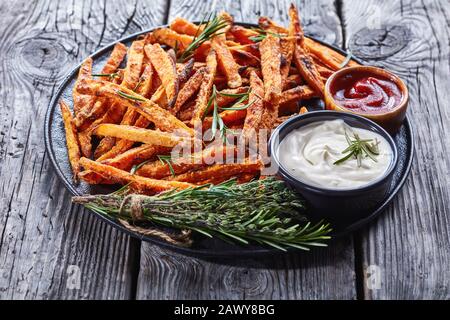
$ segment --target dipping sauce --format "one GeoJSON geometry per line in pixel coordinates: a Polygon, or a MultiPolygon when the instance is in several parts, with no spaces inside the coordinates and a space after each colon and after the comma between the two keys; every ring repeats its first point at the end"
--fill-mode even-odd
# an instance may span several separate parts
{"type": "Polygon", "coordinates": [[[281,141],[277,152],[280,164],[293,176],[300,181],[307,184],[328,189],[354,189],[366,185],[375,180],[382,177],[391,165],[393,157],[392,149],[386,139],[377,133],[367,130],[349,126],[341,119],[326,121],[320,121],[312,123],[292,131],[281,141]],[[355,132],[361,139],[370,139],[377,143],[378,151],[374,161],[364,156],[360,166],[354,156],[341,163],[333,164],[338,160],[347,155],[341,152],[350,147],[345,134],[353,140],[355,132]]]}
{"type": "Polygon", "coordinates": [[[352,111],[360,113],[377,114],[389,112],[399,106],[402,100],[402,93],[400,89],[394,81],[377,73],[373,73],[366,71],[359,70],[354,72],[348,73],[339,78],[337,77],[330,87],[330,93],[337,104],[352,111]]]}

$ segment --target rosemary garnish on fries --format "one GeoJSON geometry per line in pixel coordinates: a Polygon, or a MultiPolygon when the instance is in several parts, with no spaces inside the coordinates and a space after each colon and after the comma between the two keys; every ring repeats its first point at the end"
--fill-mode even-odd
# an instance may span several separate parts
{"type": "Polygon", "coordinates": [[[349,147],[342,151],[342,155],[343,154],[349,153],[342,158],[334,162],[334,166],[340,164],[344,162],[352,157],[355,157],[357,161],[358,167],[361,167],[362,163],[363,156],[369,157],[372,161],[377,162],[375,156],[379,155],[378,141],[371,139],[360,139],[359,134],[353,133],[355,139],[353,141],[350,137],[345,130],[345,136],[349,147]]]}
{"type": "Polygon", "coordinates": [[[130,95],[120,90],[119,90],[117,91],[116,91],[119,96],[132,100],[144,102],[146,100],[142,98],[136,96],[130,95]]]}
{"type": "Polygon", "coordinates": [[[101,214],[135,223],[155,223],[160,225],[182,229],[190,229],[209,237],[216,237],[231,242],[246,244],[253,242],[268,245],[283,251],[290,247],[305,250],[312,246],[326,246],[323,241],[328,240],[331,229],[328,224],[319,223],[315,224],[308,222],[302,213],[303,203],[294,192],[287,188],[283,182],[274,178],[268,178],[238,185],[233,179],[218,185],[207,185],[189,188],[184,190],[173,190],[153,196],[117,194],[74,197],[73,201],[101,214]]]}
{"type": "Polygon", "coordinates": [[[243,102],[249,99],[250,89],[246,92],[237,94],[225,93],[218,91],[215,85],[213,85],[212,92],[209,100],[207,106],[204,116],[210,111],[212,106],[213,108],[212,122],[211,129],[213,138],[218,128],[220,133],[220,136],[224,141],[226,137],[226,131],[230,129],[225,125],[219,113],[219,109],[222,110],[244,110],[251,106],[255,102],[253,101],[243,105],[243,102]],[[218,107],[217,96],[219,95],[229,97],[233,97],[239,99],[230,107],[218,107]]]}
{"type": "Polygon", "coordinates": [[[169,155],[157,155],[157,157],[160,161],[163,164],[167,164],[169,166],[169,170],[170,170],[172,176],[175,176],[175,172],[173,168],[172,163],[173,161],[171,156],[169,155]]]}
{"type": "Polygon", "coordinates": [[[117,73],[99,73],[97,74],[92,74],[93,77],[108,77],[110,81],[114,79],[114,78],[118,78],[119,76],[119,74],[117,73]]]}
{"type": "Polygon", "coordinates": [[[177,62],[183,62],[192,57],[196,49],[198,49],[204,42],[208,41],[215,36],[221,33],[216,33],[225,27],[229,24],[223,18],[219,17],[214,14],[214,18],[212,13],[210,13],[205,21],[206,16],[202,20],[199,26],[199,30],[201,25],[205,24],[205,26],[201,32],[197,35],[194,38],[190,45],[183,52],[177,62]]]}
{"type": "Polygon", "coordinates": [[[285,35],[280,35],[282,34],[275,33],[268,31],[265,30],[261,28],[252,28],[250,29],[258,33],[258,35],[257,36],[249,37],[250,40],[256,43],[259,42],[260,42],[266,38],[268,34],[269,34],[275,37],[280,38],[285,37],[285,35]]]}

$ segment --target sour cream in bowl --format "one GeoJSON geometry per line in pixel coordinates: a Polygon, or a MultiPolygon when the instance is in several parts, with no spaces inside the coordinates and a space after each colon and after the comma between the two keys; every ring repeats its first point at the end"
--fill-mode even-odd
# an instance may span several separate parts
{"type": "Polygon", "coordinates": [[[331,111],[320,111],[307,113],[291,119],[279,126],[271,136],[269,149],[271,154],[272,164],[278,166],[278,174],[307,201],[307,207],[311,215],[333,222],[358,218],[370,214],[370,210],[383,201],[389,189],[398,160],[397,149],[392,137],[381,127],[369,119],[354,114],[331,111]]]}
{"type": "Polygon", "coordinates": [[[393,152],[388,142],[382,135],[367,129],[352,127],[342,119],[336,119],[314,122],[291,131],[286,136],[280,143],[278,150],[278,155],[280,163],[292,176],[305,183],[324,188],[340,190],[357,188],[368,184],[384,175],[392,161],[393,152]],[[358,142],[358,137],[365,148],[369,148],[368,153],[372,148],[373,154],[366,155],[363,148],[359,161],[355,155],[351,155],[350,145],[358,142]]]}

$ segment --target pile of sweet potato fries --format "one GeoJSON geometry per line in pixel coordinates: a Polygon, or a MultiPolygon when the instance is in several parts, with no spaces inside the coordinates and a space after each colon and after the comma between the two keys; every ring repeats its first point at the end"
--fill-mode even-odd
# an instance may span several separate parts
{"type": "Polygon", "coordinates": [[[345,64],[356,64],[339,53],[304,36],[296,6],[291,5],[289,12],[290,23],[287,28],[278,25],[266,17],[259,17],[259,28],[247,28],[234,24],[231,15],[223,12],[197,25],[178,17],[167,28],[159,28],[134,41],[128,49],[122,42],[116,44],[100,73],[92,73],[92,58],[88,58],[82,63],[73,92],[73,113],[63,100],[60,105],[65,127],[68,153],[75,180],[79,179],[91,184],[128,184],[136,192],[151,194],[175,188],[181,189],[208,183],[216,184],[235,177],[242,183],[260,176],[262,161],[247,159],[239,163],[211,163],[210,158],[237,153],[234,147],[224,143],[225,139],[217,139],[207,146],[196,134],[197,127],[223,136],[229,131],[238,130],[241,139],[249,139],[260,129],[271,130],[289,117],[308,111],[300,105],[302,100],[322,97],[326,79],[345,64]],[[201,147],[190,156],[172,159],[170,155],[173,147],[181,144],[192,146],[199,138],[201,147]]]}

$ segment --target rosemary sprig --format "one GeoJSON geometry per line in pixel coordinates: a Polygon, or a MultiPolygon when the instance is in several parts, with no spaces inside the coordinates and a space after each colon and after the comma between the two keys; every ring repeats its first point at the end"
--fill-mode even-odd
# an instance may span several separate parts
{"type": "Polygon", "coordinates": [[[243,102],[249,99],[250,89],[246,92],[237,94],[225,93],[218,91],[215,85],[213,85],[212,92],[205,111],[203,118],[206,116],[213,106],[212,122],[211,129],[213,138],[218,128],[220,133],[221,138],[225,141],[226,137],[226,132],[230,130],[225,124],[220,116],[219,110],[244,110],[251,106],[255,101],[250,102],[244,105],[243,102]],[[237,99],[231,107],[218,107],[217,97],[218,95],[236,98],[237,99]]]}
{"type": "Polygon", "coordinates": [[[150,162],[152,160],[146,160],[139,164],[135,165],[133,165],[130,171],[131,174],[135,174],[137,170],[141,168],[144,165],[150,162]]]}
{"type": "Polygon", "coordinates": [[[118,90],[116,91],[118,95],[128,99],[131,100],[139,101],[143,102],[146,100],[142,98],[136,96],[130,95],[120,90],[118,90]]]}
{"type": "Polygon", "coordinates": [[[267,31],[261,28],[250,28],[254,31],[258,33],[258,35],[257,36],[249,37],[250,40],[256,43],[259,42],[260,42],[266,38],[268,34],[272,35],[272,36],[280,38],[284,37],[284,35],[267,31]]]}
{"type": "Polygon", "coordinates": [[[283,182],[274,178],[268,178],[243,184],[238,184],[233,180],[215,186],[211,185],[200,186],[182,190],[174,190],[154,196],[131,195],[129,201],[123,201],[126,195],[118,194],[73,197],[74,202],[83,204],[90,209],[111,217],[133,221],[131,210],[136,209],[136,202],[142,214],[143,222],[149,222],[164,226],[182,229],[190,229],[210,237],[217,237],[232,242],[246,244],[253,242],[274,247],[283,251],[290,247],[307,250],[312,246],[327,246],[323,241],[329,239],[330,226],[321,222],[317,224],[311,224],[303,214],[303,203],[294,192],[287,188],[283,182]]]}
{"type": "Polygon", "coordinates": [[[204,28],[199,34],[195,36],[193,40],[190,44],[184,51],[181,55],[178,62],[183,62],[192,57],[196,49],[200,47],[203,43],[209,40],[215,36],[221,34],[217,32],[226,27],[228,23],[221,17],[219,17],[212,13],[210,13],[206,21],[204,17],[199,26],[205,24],[204,28]]]}
{"type": "Polygon", "coordinates": [[[171,156],[169,155],[157,155],[158,158],[162,164],[167,164],[169,166],[169,170],[170,170],[172,176],[175,176],[175,172],[172,165],[173,161],[171,156]]]}
{"type": "Polygon", "coordinates": [[[92,74],[93,77],[108,77],[111,82],[114,78],[116,78],[120,77],[118,73],[100,73],[96,74],[92,74]]]}
{"type": "Polygon", "coordinates": [[[353,133],[355,139],[353,141],[350,137],[345,130],[345,135],[347,142],[349,146],[344,150],[343,149],[342,154],[349,153],[342,158],[334,162],[334,166],[340,164],[344,162],[352,157],[356,157],[358,167],[361,167],[362,163],[363,156],[369,157],[372,161],[377,162],[375,156],[379,155],[378,143],[380,143],[375,139],[360,139],[359,134],[353,133]]]}

